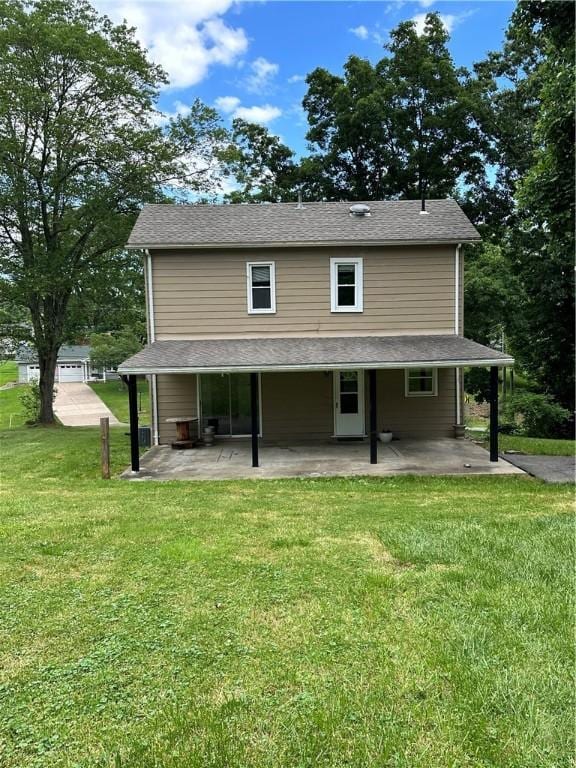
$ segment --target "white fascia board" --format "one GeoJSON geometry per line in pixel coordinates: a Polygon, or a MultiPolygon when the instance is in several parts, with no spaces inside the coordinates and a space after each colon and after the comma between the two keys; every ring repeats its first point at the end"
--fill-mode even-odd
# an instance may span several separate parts
{"type": "Polygon", "coordinates": [[[359,363],[355,362],[343,363],[299,365],[236,366],[200,367],[139,367],[135,368],[119,367],[117,372],[122,375],[147,374],[199,374],[228,373],[312,371],[349,370],[402,370],[408,368],[432,367],[437,368],[488,367],[494,366],[501,367],[513,366],[514,358],[500,358],[495,360],[491,359],[469,360],[464,359],[454,360],[421,360],[401,363],[397,362],[385,363],[359,363]]]}
{"type": "Polygon", "coordinates": [[[356,240],[334,241],[306,241],[252,242],[232,243],[228,242],[216,243],[159,243],[126,244],[125,250],[179,250],[202,249],[246,249],[269,248],[326,247],[372,247],[395,246],[432,245],[450,245],[455,246],[461,243],[467,243],[480,242],[480,238],[474,238],[465,239],[461,238],[452,240],[410,240],[370,241],[356,240]]]}

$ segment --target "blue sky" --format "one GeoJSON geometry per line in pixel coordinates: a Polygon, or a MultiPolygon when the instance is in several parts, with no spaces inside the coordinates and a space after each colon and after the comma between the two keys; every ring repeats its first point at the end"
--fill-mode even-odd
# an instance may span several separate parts
{"type": "Polygon", "coordinates": [[[382,57],[389,31],[402,20],[413,19],[421,25],[427,11],[438,11],[451,34],[450,49],[457,65],[470,66],[489,51],[501,48],[508,20],[514,8],[514,2],[479,0],[472,2],[436,2],[432,0],[359,2],[255,0],[95,0],[95,6],[116,21],[125,18],[137,29],[137,36],[148,49],[151,58],[165,67],[171,79],[171,85],[162,92],[158,106],[168,114],[185,111],[195,98],[217,107],[227,122],[236,116],[265,124],[299,154],[306,153],[306,121],[300,105],[306,89],[303,77],[319,65],[339,74],[348,56],[354,54],[375,61],[382,57]]]}

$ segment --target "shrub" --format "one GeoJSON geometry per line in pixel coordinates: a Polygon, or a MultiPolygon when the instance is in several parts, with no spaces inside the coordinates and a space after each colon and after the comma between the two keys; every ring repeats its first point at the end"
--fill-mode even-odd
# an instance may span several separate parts
{"type": "MultiPolygon", "coordinates": [[[[19,395],[19,399],[24,411],[27,424],[36,424],[39,420],[41,399],[39,381],[33,380],[21,388],[19,395]]],[[[55,398],[57,390],[54,388],[53,400],[55,398]]]]}
{"type": "Polygon", "coordinates": [[[515,394],[505,401],[502,412],[503,424],[509,426],[515,426],[515,431],[520,434],[533,437],[550,438],[561,436],[570,417],[570,412],[561,406],[549,395],[526,392],[515,394]]]}
{"type": "Polygon", "coordinates": [[[23,408],[27,424],[38,422],[40,411],[40,390],[38,381],[32,381],[20,389],[18,397],[23,408]]]}

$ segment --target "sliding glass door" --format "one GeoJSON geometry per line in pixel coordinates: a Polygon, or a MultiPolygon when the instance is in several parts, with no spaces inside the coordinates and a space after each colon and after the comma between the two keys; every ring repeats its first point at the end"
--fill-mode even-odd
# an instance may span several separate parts
{"type": "Polygon", "coordinates": [[[199,376],[202,422],[202,429],[208,426],[215,426],[216,434],[223,435],[249,435],[251,431],[250,392],[250,374],[204,374],[199,376]]]}

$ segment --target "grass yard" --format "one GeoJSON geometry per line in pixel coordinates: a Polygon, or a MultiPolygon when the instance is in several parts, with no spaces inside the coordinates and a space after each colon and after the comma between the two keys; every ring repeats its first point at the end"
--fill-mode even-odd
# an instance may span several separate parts
{"type": "MultiPolygon", "coordinates": [[[[558,768],[569,764],[574,753],[572,607],[572,489],[523,478],[426,478],[147,483],[98,480],[98,429],[34,428],[0,432],[2,491],[0,526],[0,764],[5,768],[317,768],[462,768],[558,768]]],[[[116,471],[128,463],[128,439],[121,428],[112,430],[113,466],[116,471]]]]}
{"type": "Polygon", "coordinates": [[[16,362],[11,360],[0,361],[0,387],[7,383],[18,380],[18,371],[16,362]]]}
{"type": "Polygon", "coordinates": [[[25,421],[25,416],[19,396],[23,387],[14,387],[12,388],[0,391],[0,430],[17,427],[21,427],[25,421]]]}
{"type": "MultiPolygon", "coordinates": [[[[499,450],[502,452],[509,450],[521,452],[528,455],[569,456],[574,455],[576,448],[575,441],[571,440],[553,439],[538,438],[522,436],[499,434],[499,450]]],[[[483,444],[487,450],[489,445],[487,436],[486,440],[483,444]]]]}
{"type": "MultiPolygon", "coordinates": [[[[113,413],[120,422],[129,423],[128,391],[121,381],[115,380],[104,382],[91,382],[89,385],[113,413]]],[[[138,381],[139,402],[141,410],[139,412],[139,420],[142,425],[150,425],[150,412],[148,386],[147,380],[142,379],[138,381]]]]}
{"type": "Polygon", "coordinates": [[[575,451],[575,441],[571,440],[549,439],[508,435],[499,435],[499,445],[501,451],[511,450],[520,451],[528,455],[547,455],[570,456],[574,455],[575,451]]]}

